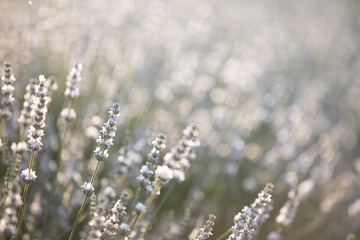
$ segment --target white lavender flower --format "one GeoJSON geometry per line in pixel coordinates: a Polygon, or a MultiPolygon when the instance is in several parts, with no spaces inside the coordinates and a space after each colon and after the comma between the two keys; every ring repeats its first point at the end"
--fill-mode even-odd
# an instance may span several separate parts
{"type": "Polygon", "coordinates": [[[8,239],[16,237],[16,228],[15,226],[17,218],[17,210],[18,208],[22,203],[20,192],[20,188],[19,184],[15,181],[14,181],[10,183],[9,190],[4,203],[6,207],[0,220],[0,232],[8,239]]]}
{"type": "MultiPolygon", "coordinates": [[[[92,217],[88,225],[92,228],[91,229],[89,233],[89,239],[94,240],[100,240],[103,235],[103,234],[105,227],[106,219],[107,221],[106,216],[115,204],[114,198],[116,197],[116,194],[113,188],[109,186],[108,186],[100,193],[97,202],[95,199],[95,195],[92,195],[90,199],[91,199],[91,203],[93,206],[94,204],[92,212],[93,211],[92,217]]],[[[111,214],[107,217],[110,218],[111,214]]]]}
{"type": "Polygon", "coordinates": [[[71,122],[76,118],[76,113],[74,109],[64,108],[61,112],[61,117],[65,119],[66,121],[70,123],[71,122]]]}
{"type": "Polygon", "coordinates": [[[36,172],[28,168],[24,170],[23,170],[20,175],[21,178],[25,183],[29,183],[35,181],[36,177],[37,179],[36,172]]]}
{"type": "Polygon", "coordinates": [[[134,209],[135,209],[136,214],[138,214],[142,211],[144,210],[145,206],[143,203],[139,202],[136,203],[138,204],[136,204],[134,209]]]}
{"type": "Polygon", "coordinates": [[[16,151],[17,145],[14,141],[11,145],[11,149],[14,154],[16,154],[16,151]]]}
{"type": "Polygon", "coordinates": [[[110,217],[107,217],[105,224],[104,232],[105,236],[113,236],[117,234],[118,232],[122,235],[126,236],[129,232],[129,227],[126,223],[121,223],[121,218],[126,214],[126,210],[128,201],[128,195],[125,191],[120,197],[111,210],[111,214],[112,213],[110,217]]]}
{"type": "Polygon", "coordinates": [[[46,117],[48,100],[45,91],[44,85],[46,81],[45,77],[41,74],[39,77],[39,85],[37,88],[37,93],[36,91],[37,99],[37,103],[34,110],[35,114],[34,119],[33,117],[33,122],[28,131],[28,135],[29,139],[28,144],[28,148],[33,151],[38,151],[41,149],[42,145],[41,139],[44,134],[45,121],[46,117]]]}
{"type": "Polygon", "coordinates": [[[282,208],[281,207],[279,215],[276,218],[276,222],[281,225],[285,226],[289,226],[293,221],[294,217],[295,217],[298,206],[300,202],[300,198],[297,189],[293,189],[289,192],[288,196],[289,198],[282,208]]]}
{"type": "Polygon", "coordinates": [[[281,240],[281,235],[278,233],[274,231],[273,231],[268,234],[266,239],[269,240],[281,240]]]}
{"type": "Polygon", "coordinates": [[[98,212],[95,212],[89,223],[89,225],[91,228],[90,232],[89,233],[89,239],[94,240],[101,240],[102,234],[103,223],[105,222],[105,217],[101,215],[98,214],[98,212]]]}
{"type": "Polygon", "coordinates": [[[108,155],[107,151],[109,147],[113,144],[113,138],[115,135],[116,129],[117,131],[116,124],[117,120],[120,115],[120,109],[119,104],[115,103],[109,112],[109,118],[107,122],[105,123],[100,132],[100,135],[97,140],[98,147],[96,148],[94,152],[95,158],[99,161],[103,161],[107,159],[109,155],[108,155]]]}
{"type": "Polygon", "coordinates": [[[95,190],[93,186],[89,181],[89,183],[85,182],[81,187],[81,188],[83,192],[86,196],[90,196],[93,195],[95,190]]]}
{"type": "Polygon", "coordinates": [[[23,141],[21,142],[20,142],[16,144],[17,143],[12,143],[11,147],[11,151],[12,150],[14,154],[21,154],[28,150],[27,147],[27,143],[23,141]]]}
{"type": "Polygon", "coordinates": [[[149,154],[148,155],[148,161],[142,166],[140,170],[140,174],[137,178],[138,181],[140,185],[144,187],[148,193],[152,192],[155,185],[155,180],[153,180],[154,172],[159,163],[160,150],[165,147],[165,135],[163,134],[159,134],[159,137],[155,138],[155,139],[152,143],[152,148],[149,154]]]}
{"type": "Polygon", "coordinates": [[[119,155],[117,159],[118,160],[117,162],[119,166],[114,169],[120,175],[125,173],[129,171],[130,169],[131,168],[141,162],[141,156],[137,153],[131,150],[128,150],[128,147],[123,147],[125,146],[121,147],[119,151],[119,155]]]}
{"type": "Polygon", "coordinates": [[[200,230],[195,240],[205,240],[209,238],[212,234],[213,227],[216,216],[212,214],[209,214],[209,217],[204,226],[200,230]]]}
{"type": "Polygon", "coordinates": [[[81,74],[82,68],[82,64],[78,63],[71,70],[68,76],[67,77],[66,85],[67,87],[65,91],[65,96],[69,99],[68,102],[68,107],[64,108],[61,113],[61,117],[65,119],[67,123],[73,122],[76,117],[76,113],[75,110],[71,108],[72,102],[74,100],[79,97],[80,93],[80,91],[78,87],[77,88],[77,83],[82,80],[81,74]]]}
{"type": "Polygon", "coordinates": [[[181,139],[177,144],[176,147],[172,148],[171,152],[167,153],[164,157],[164,162],[170,169],[177,170],[175,180],[182,181],[185,179],[185,170],[190,167],[190,160],[196,156],[193,150],[195,147],[199,146],[199,142],[197,138],[198,136],[198,132],[196,124],[192,123],[187,127],[183,130],[183,135],[181,139]],[[183,172],[181,175],[179,171],[183,172]]]}
{"type": "Polygon", "coordinates": [[[269,217],[269,214],[273,207],[271,198],[272,196],[273,187],[274,187],[272,183],[267,183],[263,191],[260,192],[255,200],[251,205],[250,208],[254,210],[258,217],[257,216],[257,221],[261,224],[265,222],[269,217]]]}
{"type": "Polygon", "coordinates": [[[126,236],[130,233],[130,229],[129,225],[125,223],[121,223],[119,227],[119,234],[122,236],[126,236]]]}
{"type": "Polygon", "coordinates": [[[83,64],[79,63],[72,68],[68,76],[67,77],[66,85],[65,96],[70,99],[73,100],[79,97],[80,93],[80,91],[78,87],[77,88],[77,83],[81,81],[82,80],[81,73],[82,69],[82,65],[83,64]]]}
{"type": "Polygon", "coordinates": [[[17,145],[16,152],[17,154],[21,154],[27,151],[28,149],[27,150],[27,146],[26,142],[22,141],[23,142],[19,142],[17,145]]]}
{"type": "Polygon", "coordinates": [[[42,147],[43,145],[40,138],[34,139],[35,138],[30,138],[28,141],[27,145],[28,149],[35,151],[39,151],[42,147]]]}
{"type": "Polygon", "coordinates": [[[1,78],[1,87],[2,99],[0,105],[1,117],[4,119],[9,119],[13,113],[11,112],[13,104],[15,100],[14,95],[15,88],[14,87],[14,83],[16,80],[13,74],[12,75],[11,64],[12,63],[6,62],[4,64],[4,73],[2,77],[1,78]]]}
{"type": "Polygon", "coordinates": [[[171,169],[167,166],[163,165],[164,166],[158,166],[155,171],[156,178],[160,180],[161,182],[165,183],[172,179],[173,177],[173,170],[171,169]]]}
{"type": "Polygon", "coordinates": [[[46,90],[46,94],[48,98],[48,100],[50,103],[52,99],[51,96],[53,95],[54,91],[56,91],[58,88],[56,81],[56,79],[54,77],[50,76],[46,81],[44,85],[44,86],[46,90]]]}
{"type": "Polygon", "coordinates": [[[232,227],[232,233],[229,237],[228,239],[231,240],[235,239],[238,240],[247,240],[252,238],[255,232],[258,225],[257,218],[257,216],[253,210],[253,209],[249,208],[246,206],[246,207],[234,217],[234,224],[232,227]]]}
{"type": "Polygon", "coordinates": [[[93,240],[101,240],[102,234],[103,225],[105,221],[105,217],[99,213],[99,207],[97,207],[97,202],[96,195],[91,195],[90,200],[90,209],[91,219],[89,222],[89,226],[91,227],[90,231],[88,235],[88,239],[93,240]]]}
{"type": "Polygon", "coordinates": [[[173,172],[173,179],[179,182],[183,182],[185,179],[185,173],[183,171],[176,169],[174,169],[173,172]]]}
{"type": "Polygon", "coordinates": [[[34,110],[35,103],[37,98],[36,95],[37,80],[35,79],[30,79],[30,83],[26,86],[26,92],[24,96],[23,108],[21,111],[18,121],[21,124],[25,127],[29,126],[32,122],[33,117],[35,113],[34,110]]]}
{"type": "Polygon", "coordinates": [[[234,218],[234,224],[232,227],[232,232],[228,239],[229,240],[247,240],[252,239],[257,232],[260,225],[269,217],[269,213],[272,208],[272,202],[271,197],[273,186],[271,183],[268,183],[264,189],[264,190],[260,192],[254,202],[249,207],[245,206],[234,218]]]}

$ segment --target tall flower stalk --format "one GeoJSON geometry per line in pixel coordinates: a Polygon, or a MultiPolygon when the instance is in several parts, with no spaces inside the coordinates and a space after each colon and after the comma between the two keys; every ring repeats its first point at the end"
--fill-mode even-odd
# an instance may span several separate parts
{"type": "Polygon", "coordinates": [[[196,239],[192,239],[195,240],[205,240],[209,238],[212,234],[213,227],[216,216],[213,214],[209,214],[209,215],[208,219],[203,227],[202,227],[197,235],[196,239]]]}
{"type": "Polygon", "coordinates": [[[36,93],[36,89],[38,85],[38,83],[37,79],[33,78],[32,78],[25,88],[26,92],[24,96],[23,108],[18,119],[18,123],[21,125],[20,136],[20,141],[22,141],[24,137],[27,127],[31,125],[33,121],[34,113],[35,115],[34,108],[37,98],[36,93]]]}
{"type": "Polygon", "coordinates": [[[155,171],[156,168],[159,164],[160,150],[165,148],[165,135],[160,132],[159,136],[152,141],[152,148],[148,155],[148,161],[141,167],[139,176],[137,177],[138,183],[139,181],[140,186],[136,194],[130,212],[129,220],[133,225],[137,216],[132,219],[132,213],[136,203],[137,207],[143,205],[141,202],[137,202],[139,199],[144,189],[145,189],[146,196],[150,195],[154,190],[155,184],[156,186],[155,171]]]}
{"type": "Polygon", "coordinates": [[[5,178],[5,187],[3,191],[3,197],[1,198],[0,207],[0,211],[1,211],[6,198],[7,198],[7,195],[9,192],[10,185],[15,181],[19,171],[19,167],[21,162],[22,154],[27,150],[27,146],[26,142],[19,142],[18,144],[14,143],[12,144],[11,148],[16,158],[15,159],[9,166],[7,170],[7,175],[5,178]]]}
{"type": "Polygon", "coordinates": [[[0,137],[6,120],[10,118],[12,116],[12,112],[11,112],[13,104],[15,100],[14,96],[15,86],[14,88],[14,83],[16,80],[13,74],[12,75],[11,64],[12,63],[6,62],[4,64],[4,73],[1,78],[1,91],[2,97],[0,105],[1,116],[0,129],[0,137]]]}
{"type": "MultiPolygon", "coordinates": [[[[185,173],[186,169],[190,166],[190,160],[195,157],[195,153],[193,151],[194,147],[199,146],[197,126],[193,123],[192,123],[183,130],[183,135],[181,139],[175,147],[168,153],[164,156],[164,160],[163,165],[157,165],[157,166],[154,172],[156,177],[152,183],[152,191],[146,200],[145,205],[140,212],[132,221],[130,225],[131,230],[135,226],[142,221],[151,203],[155,198],[162,185],[167,184],[170,180],[174,179],[177,181],[184,181],[185,177],[185,173]]],[[[145,231],[142,235],[144,236],[149,226],[145,228],[145,231]]],[[[159,209],[155,209],[155,213],[157,213],[159,209]]]]}
{"type": "Polygon", "coordinates": [[[276,230],[269,233],[267,239],[281,239],[281,235],[284,228],[289,227],[292,223],[295,217],[301,199],[297,187],[294,187],[288,194],[289,198],[280,210],[279,214],[276,218],[275,220],[278,226],[276,230]]]}
{"type": "Polygon", "coordinates": [[[25,184],[24,190],[22,196],[22,204],[18,213],[16,225],[17,231],[19,232],[21,228],[23,219],[24,212],[26,204],[27,195],[30,184],[32,182],[37,178],[36,173],[33,169],[34,157],[37,151],[41,150],[42,146],[42,138],[44,134],[45,121],[46,117],[48,100],[46,94],[46,90],[44,85],[46,81],[45,77],[41,74],[39,77],[39,85],[37,89],[37,103],[35,109],[35,114],[33,122],[28,131],[28,135],[29,139],[27,145],[28,148],[31,152],[29,167],[21,172],[20,176],[22,180],[25,184]]]}
{"type": "Polygon", "coordinates": [[[121,221],[123,216],[126,215],[127,206],[128,202],[128,194],[124,191],[117,201],[114,205],[111,210],[111,215],[107,217],[107,218],[104,224],[104,233],[105,237],[110,239],[114,236],[119,235],[123,237],[127,236],[130,232],[130,230],[129,225],[121,221]]]}
{"type": "Polygon", "coordinates": [[[152,191],[148,197],[146,201],[145,205],[141,210],[139,214],[134,219],[130,224],[130,228],[141,222],[145,215],[151,203],[155,198],[162,185],[168,183],[172,178],[173,180],[173,170],[168,167],[169,166],[163,165],[158,165],[156,169],[155,170],[155,180],[154,182],[155,186],[154,186],[152,191]]]}
{"type": "Polygon", "coordinates": [[[227,231],[219,237],[218,236],[217,240],[223,239],[229,235],[228,240],[248,240],[253,239],[257,232],[261,224],[263,224],[268,217],[269,219],[269,214],[272,209],[272,196],[273,184],[268,183],[262,191],[258,195],[254,202],[249,206],[251,207],[245,206],[234,218],[234,225],[227,231]]]}
{"type": "MultiPolygon", "coordinates": [[[[191,160],[196,157],[195,148],[200,145],[198,138],[198,129],[196,123],[190,123],[182,132],[182,137],[176,145],[164,157],[164,164],[172,170],[173,179],[178,182],[181,182],[185,180],[185,175],[187,170],[190,166],[191,160]]],[[[145,233],[150,227],[150,226],[171,194],[174,188],[175,184],[174,182],[171,182],[165,194],[162,198],[159,203],[156,207],[147,227],[146,228],[145,233]]],[[[163,167],[159,169],[165,169],[163,167]]]]}
{"type": "Polygon", "coordinates": [[[78,62],[71,70],[67,77],[66,85],[66,89],[64,94],[67,99],[67,107],[64,108],[61,113],[61,117],[66,120],[65,121],[65,125],[63,131],[62,137],[61,138],[60,147],[57,160],[57,166],[58,164],[57,170],[55,174],[55,179],[56,181],[58,170],[59,172],[60,167],[61,159],[68,127],[68,125],[72,122],[73,122],[76,117],[76,113],[74,109],[72,107],[73,101],[74,101],[78,98],[80,94],[80,90],[77,86],[78,84],[82,79],[81,73],[82,69],[82,64],[78,62]]]}
{"type": "Polygon", "coordinates": [[[81,187],[85,196],[72,229],[71,233],[68,239],[71,240],[74,236],[76,228],[85,206],[88,198],[93,195],[95,190],[93,186],[94,181],[98,171],[100,163],[105,160],[109,157],[108,150],[113,143],[113,138],[115,135],[117,129],[116,125],[118,118],[120,115],[120,109],[119,104],[115,103],[109,112],[109,118],[100,131],[100,135],[96,141],[98,145],[94,152],[95,157],[97,160],[97,164],[91,178],[90,182],[85,182],[81,187]]]}

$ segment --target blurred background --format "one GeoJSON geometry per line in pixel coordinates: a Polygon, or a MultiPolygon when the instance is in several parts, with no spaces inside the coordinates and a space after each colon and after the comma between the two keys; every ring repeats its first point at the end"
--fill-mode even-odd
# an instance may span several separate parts
{"type": "MultiPolygon", "coordinates": [[[[151,140],[161,132],[167,135],[167,151],[181,138],[181,131],[191,122],[198,123],[200,144],[185,181],[177,184],[162,210],[163,216],[148,238],[154,240],[169,221],[175,224],[167,230],[169,240],[188,207],[192,214],[181,239],[186,239],[193,229],[200,226],[210,212],[218,216],[213,232],[217,238],[232,225],[234,215],[256,198],[258,192],[270,181],[275,185],[273,194],[274,208],[258,235],[258,239],[265,239],[269,232],[278,230],[279,226],[275,219],[288,198],[288,192],[296,187],[300,201],[293,223],[282,230],[283,239],[345,239],[348,234],[360,235],[360,150],[358,140],[360,136],[360,2],[355,0],[324,0],[314,1],[260,0],[256,1],[234,0],[180,1],[86,0],[34,0],[30,6],[26,0],[0,0],[0,61],[11,60],[16,80],[16,97],[15,116],[6,126],[5,132],[9,139],[16,139],[17,118],[21,109],[25,87],[29,79],[42,74],[56,77],[59,88],[55,93],[49,111],[44,150],[40,152],[36,166],[38,179],[31,191],[29,213],[32,217],[27,224],[31,239],[51,239],[52,234],[64,231],[71,227],[83,196],[78,187],[88,178],[95,163],[91,157],[98,131],[112,103],[118,101],[122,109],[121,122],[109,162],[104,164],[96,189],[100,194],[108,186],[113,186],[118,196],[123,189],[135,189],[138,168],[151,148],[151,140]],[[81,96],[75,105],[78,117],[68,137],[68,144],[63,153],[64,162],[59,175],[64,182],[74,182],[57,194],[65,194],[62,204],[47,211],[50,202],[46,196],[54,190],[49,183],[53,172],[63,124],[58,119],[63,105],[66,76],[73,65],[79,62],[83,63],[83,80],[80,85],[81,96]],[[119,164],[123,159],[121,149],[127,149],[130,171],[123,180],[119,164]],[[57,219],[48,235],[43,233],[47,226],[43,219],[46,213],[57,219]],[[119,177],[116,181],[108,177],[115,170],[119,177]]],[[[1,177],[5,174],[6,161],[1,164],[1,177]]],[[[27,159],[21,168],[27,166],[27,159]]],[[[86,222],[80,228],[86,229],[86,222]]]]}

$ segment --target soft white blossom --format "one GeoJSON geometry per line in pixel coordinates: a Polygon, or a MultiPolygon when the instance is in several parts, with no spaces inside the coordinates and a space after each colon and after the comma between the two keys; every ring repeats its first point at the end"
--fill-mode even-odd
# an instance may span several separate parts
{"type": "Polygon", "coordinates": [[[24,170],[23,170],[20,175],[21,178],[24,182],[29,183],[33,181],[37,178],[36,173],[36,172],[28,168],[24,170]]]}
{"type": "Polygon", "coordinates": [[[163,165],[164,166],[158,166],[155,171],[156,177],[162,182],[166,182],[172,179],[173,177],[173,170],[171,169],[167,166],[163,165]]]}

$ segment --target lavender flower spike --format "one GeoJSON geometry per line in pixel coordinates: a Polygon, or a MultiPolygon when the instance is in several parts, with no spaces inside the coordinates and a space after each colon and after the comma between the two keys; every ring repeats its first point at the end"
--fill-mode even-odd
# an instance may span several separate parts
{"type": "Polygon", "coordinates": [[[100,132],[100,135],[96,142],[98,143],[98,147],[95,149],[94,154],[95,152],[95,157],[98,161],[102,161],[106,160],[109,156],[107,152],[109,147],[114,144],[113,143],[113,138],[115,135],[116,129],[117,131],[116,124],[117,120],[120,115],[120,109],[119,104],[115,103],[109,112],[110,115],[108,121],[105,123],[100,132]]]}

